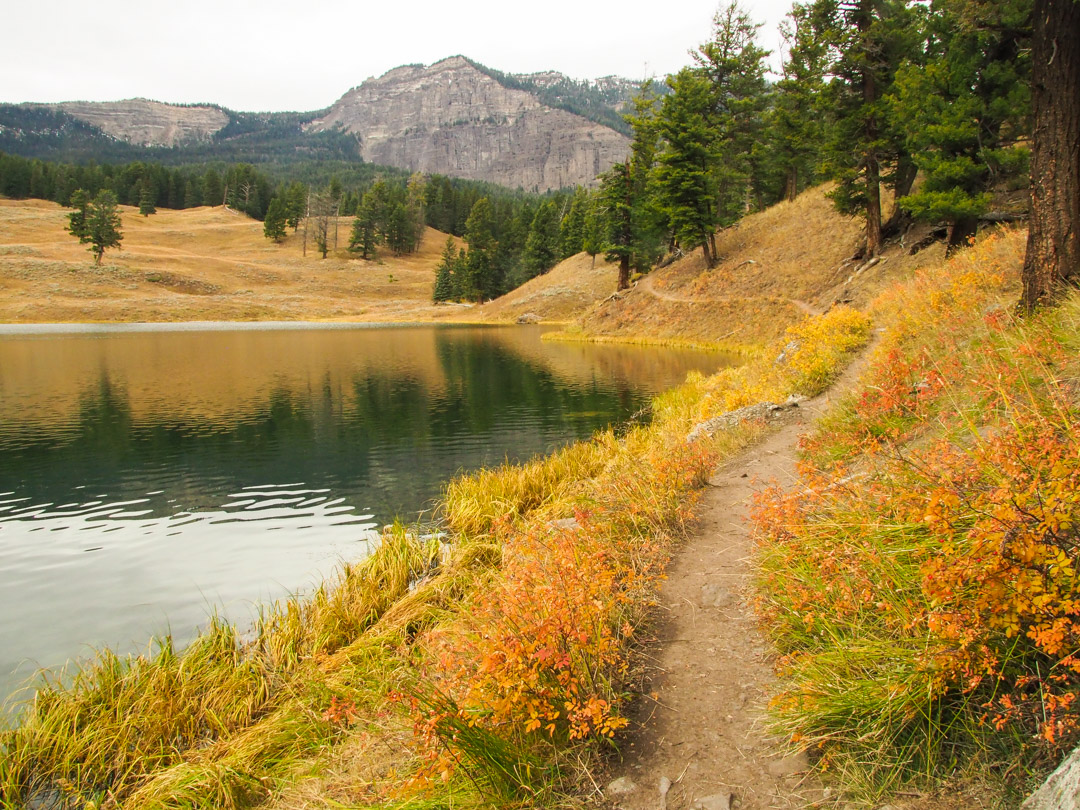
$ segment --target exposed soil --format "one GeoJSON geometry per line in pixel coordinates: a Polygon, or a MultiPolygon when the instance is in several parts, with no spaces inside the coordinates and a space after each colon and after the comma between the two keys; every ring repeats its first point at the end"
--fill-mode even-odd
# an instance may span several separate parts
{"type": "Polygon", "coordinates": [[[632,720],[635,730],[624,739],[621,757],[613,762],[605,793],[607,807],[634,810],[701,808],[705,810],[756,810],[798,808],[829,800],[830,793],[813,775],[805,755],[783,755],[782,741],[768,735],[764,713],[770,696],[775,693],[774,652],[761,633],[751,605],[753,568],[748,513],[752,493],[771,480],[788,486],[796,480],[796,450],[798,438],[831,401],[852,386],[864,363],[856,362],[829,392],[780,413],[781,426],[761,443],[727,462],[713,474],[699,510],[699,528],[678,552],[661,593],[658,620],[646,653],[650,663],[644,693],[632,720]]]}

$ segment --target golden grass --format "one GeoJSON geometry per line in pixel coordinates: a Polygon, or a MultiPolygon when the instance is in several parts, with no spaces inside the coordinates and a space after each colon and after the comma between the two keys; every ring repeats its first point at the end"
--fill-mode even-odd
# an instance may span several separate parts
{"type": "Polygon", "coordinates": [[[434,274],[446,236],[428,228],[418,253],[397,257],[385,250],[371,263],[352,257],[346,250],[352,218],[341,218],[338,227],[338,249],[322,261],[309,243],[306,257],[302,255],[302,230],[276,245],[263,236],[261,223],[222,207],[204,207],[179,211],[164,209],[149,217],[140,216],[135,208],[122,206],[123,249],[106,251],[101,267],[95,267],[87,250],[64,231],[68,210],[46,200],[0,201],[0,321],[13,323],[226,320],[432,320],[445,312],[430,305],[434,274]]]}

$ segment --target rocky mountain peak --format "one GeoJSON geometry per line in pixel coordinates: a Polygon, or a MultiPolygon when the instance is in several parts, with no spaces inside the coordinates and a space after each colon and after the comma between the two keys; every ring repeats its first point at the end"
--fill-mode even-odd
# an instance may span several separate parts
{"type": "Polygon", "coordinates": [[[428,66],[407,65],[366,81],[344,95],[325,115],[308,125],[314,131],[339,128],[358,135],[365,161],[419,171],[482,180],[539,191],[592,182],[598,173],[626,156],[630,143],[626,136],[567,111],[546,106],[529,91],[508,87],[461,56],[453,56],[428,66]]]}

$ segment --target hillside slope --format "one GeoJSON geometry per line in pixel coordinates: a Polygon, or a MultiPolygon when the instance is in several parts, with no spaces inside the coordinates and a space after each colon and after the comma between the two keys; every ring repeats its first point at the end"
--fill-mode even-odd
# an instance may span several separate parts
{"type": "Polygon", "coordinates": [[[162,211],[150,217],[139,216],[134,208],[122,207],[124,241],[121,251],[109,250],[98,268],[85,248],[64,231],[68,211],[51,202],[0,200],[0,323],[228,320],[349,320],[372,321],[429,319],[435,311],[430,304],[435,270],[446,236],[428,228],[418,253],[398,258],[387,252],[371,263],[350,257],[346,251],[350,222],[343,219],[338,228],[339,250],[323,261],[309,244],[306,257],[302,255],[302,232],[290,235],[280,246],[263,237],[261,223],[222,207],[162,211]]]}
{"type": "Polygon", "coordinates": [[[862,236],[861,221],[837,214],[823,186],[806,191],[793,202],[782,202],[762,212],[753,214],[716,236],[720,261],[714,269],[707,269],[700,248],[663,268],[652,271],[629,290],[590,309],[572,329],[572,334],[597,338],[628,337],[756,344],[776,339],[791,325],[840,301],[863,305],[888,281],[926,264],[940,262],[944,250],[939,244],[910,257],[902,245],[889,246],[880,262],[861,270],[852,257],[862,236]]]}
{"type": "Polygon", "coordinates": [[[483,320],[498,322],[514,321],[523,316],[534,315],[545,321],[569,321],[579,317],[598,302],[614,293],[618,274],[617,265],[606,262],[601,255],[594,260],[588,254],[580,253],[561,262],[546,273],[534,278],[507,294],[483,305],[478,311],[483,320]]]}

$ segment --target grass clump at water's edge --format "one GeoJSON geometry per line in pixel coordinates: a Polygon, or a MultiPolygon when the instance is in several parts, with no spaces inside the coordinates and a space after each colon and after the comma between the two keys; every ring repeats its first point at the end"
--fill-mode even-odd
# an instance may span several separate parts
{"type": "Polygon", "coordinates": [[[751,364],[707,378],[694,374],[687,384],[657,398],[651,423],[599,434],[542,459],[460,477],[448,485],[439,511],[451,542],[424,542],[397,526],[374,554],[307,598],[284,600],[265,611],[251,640],[243,641],[235,629],[217,620],[182,653],[165,640],[149,655],[121,659],[107,651],[68,678],[46,681],[19,724],[0,736],[0,803],[17,808],[32,798],[59,807],[170,807],[325,806],[328,801],[351,807],[545,804],[577,789],[583,766],[620,729],[636,629],[644,622],[674,542],[685,531],[696,492],[719,457],[742,446],[762,429],[751,423],[688,445],[689,428],[751,393],[773,400],[823,384],[833,370],[809,362],[827,347],[825,364],[837,368],[869,334],[866,317],[839,309],[820,322],[828,327],[792,335],[801,345],[785,361],[751,364]]]}
{"type": "Polygon", "coordinates": [[[887,329],[860,389],[826,416],[806,441],[800,483],[764,494],[756,508],[760,571],[759,608],[783,657],[784,688],[773,705],[777,728],[818,756],[818,765],[872,800],[905,784],[928,788],[952,771],[997,781],[1001,805],[1012,806],[1080,737],[1080,538],[1080,296],[1025,322],[1013,319],[1024,234],[994,234],[940,268],[883,293],[870,310],[887,329]]]}

